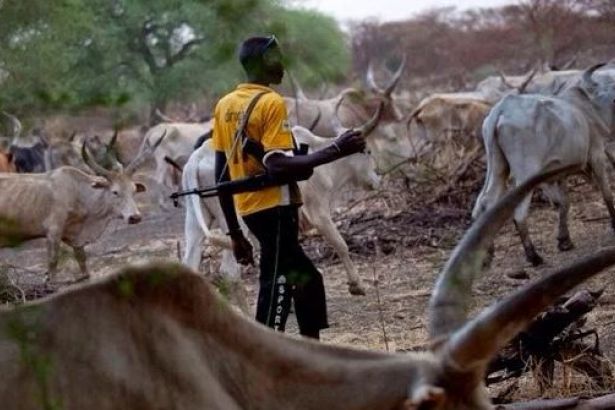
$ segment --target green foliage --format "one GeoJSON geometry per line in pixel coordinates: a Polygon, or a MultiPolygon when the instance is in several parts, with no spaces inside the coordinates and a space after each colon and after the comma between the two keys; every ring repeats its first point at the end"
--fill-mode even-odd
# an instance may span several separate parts
{"type": "Polygon", "coordinates": [[[289,59],[289,69],[305,86],[313,86],[327,82],[338,82],[344,79],[350,66],[350,53],[346,38],[333,18],[321,14],[315,11],[299,9],[282,9],[278,11],[276,22],[283,22],[283,26],[279,29],[282,46],[289,59]]]}
{"type": "Polygon", "coordinates": [[[244,78],[236,58],[236,46],[246,36],[273,32],[280,38],[293,70],[308,85],[341,78],[347,68],[349,59],[344,38],[334,20],[312,11],[286,9],[274,0],[28,0],[0,0],[0,106],[17,114],[98,105],[116,106],[150,104],[163,109],[169,101],[188,101],[222,94],[244,78]]]}

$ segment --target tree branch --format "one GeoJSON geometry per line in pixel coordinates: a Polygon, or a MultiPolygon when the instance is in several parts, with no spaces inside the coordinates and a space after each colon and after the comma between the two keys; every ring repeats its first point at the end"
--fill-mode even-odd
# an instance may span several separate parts
{"type": "Polygon", "coordinates": [[[204,42],[205,38],[201,37],[197,37],[183,44],[180,50],[175,54],[171,56],[167,59],[167,66],[171,66],[175,64],[185,58],[186,56],[191,50],[195,46],[204,42]]]}

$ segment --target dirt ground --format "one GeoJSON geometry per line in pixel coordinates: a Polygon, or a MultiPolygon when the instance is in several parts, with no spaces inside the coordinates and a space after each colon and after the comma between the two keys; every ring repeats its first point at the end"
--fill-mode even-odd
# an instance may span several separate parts
{"type": "MultiPolygon", "coordinates": [[[[352,251],[352,258],[368,288],[367,296],[352,296],[347,292],[346,279],[343,268],[329,246],[317,235],[308,233],[303,242],[309,254],[321,269],[325,278],[331,327],[323,332],[323,342],[362,348],[395,351],[413,349],[426,343],[426,308],[436,277],[457,242],[470,223],[469,214],[479,185],[473,184],[462,198],[443,192],[437,202],[426,203],[425,196],[406,186],[408,182],[399,178],[389,180],[379,193],[354,193],[349,205],[335,209],[335,218],[352,251]]],[[[512,279],[508,276],[524,270],[532,280],[605,246],[615,245],[615,236],[609,224],[607,211],[597,190],[579,178],[571,182],[570,232],[576,248],[561,254],[556,247],[557,213],[550,206],[538,204],[533,206],[529,222],[532,238],[547,263],[538,268],[531,267],[525,260],[520,242],[510,222],[497,238],[495,261],[474,286],[474,311],[499,299],[527,281],[512,279]]],[[[111,224],[100,240],[87,248],[89,266],[96,277],[109,275],[127,263],[135,263],[153,259],[177,259],[183,236],[183,209],[171,212],[159,213],[149,211],[141,224],[129,226],[119,220],[111,224]]],[[[57,289],[41,284],[45,267],[45,249],[43,241],[32,241],[17,249],[0,249],[0,265],[16,285],[25,290],[28,298],[43,296],[57,289]]],[[[587,327],[597,329],[601,344],[608,357],[615,357],[615,268],[582,286],[593,290],[605,287],[599,306],[589,316],[587,327]]],[[[575,394],[579,391],[587,393],[583,377],[577,377],[572,385],[545,393],[546,396],[575,394]]],[[[539,393],[529,377],[522,381],[516,397],[537,397],[539,393]]],[[[245,274],[250,303],[254,304],[257,288],[257,273],[253,269],[245,274]]],[[[67,252],[62,261],[63,274],[68,281],[77,266],[67,252]]],[[[288,332],[297,333],[292,316],[288,332]]],[[[494,386],[495,394],[508,386],[494,386]]],[[[207,259],[203,265],[204,270],[210,267],[207,259]]]]}

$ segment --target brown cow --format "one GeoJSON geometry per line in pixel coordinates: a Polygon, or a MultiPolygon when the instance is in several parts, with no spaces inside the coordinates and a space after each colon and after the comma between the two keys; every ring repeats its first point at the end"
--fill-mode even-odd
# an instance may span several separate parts
{"type": "Polygon", "coordinates": [[[46,173],[36,174],[0,174],[0,191],[4,193],[0,197],[0,247],[14,245],[19,242],[40,238],[47,238],[48,260],[48,276],[53,280],[57,270],[60,241],[72,247],[81,272],[79,280],[89,277],[86,265],[85,245],[97,240],[107,227],[111,219],[120,217],[130,224],[141,222],[141,215],[134,199],[135,192],[145,191],[145,185],[132,181],[132,176],[141,162],[157,146],[151,147],[124,169],[110,171],[104,168],[90,157],[84,143],[82,147],[83,160],[98,176],[93,176],[73,167],[62,167],[46,173]]]}
{"type": "Polygon", "coordinates": [[[469,320],[465,317],[472,304],[469,290],[486,254],[485,248],[498,230],[510,217],[517,203],[536,185],[557,174],[561,170],[534,178],[515,190],[473,226],[454,251],[438,281],[429,306],[429,329],[433,350],[421,353],[393,354],[332,346],[279,334],[236,313],[212,290],[205,280],[178,265],[163,264],[127,269],[109,280],[70,291],[40,302],[0,313],[0,368],[2,372],[0,402],[14,410],[55,409],[71,410],[204,409],[237,410],[385,410],[418,409],[447,410],[493,409],[482,379],[490,359],[540,312],[567,291],[615,262],[615,247],[607,248],[580,262],[537,280],[469,320]]]}
{"type": "Polygon", "coordinates": [[[408,126],[413,122],[419,127],[421,137],[432,142],[446,142],[451,138],[467,147],[475,146],[481,142],[481,129],[483,120],[491,108],[490,104],[483,100],[471,97],[468,93],[450,93],[448,94],[435,94],[423,99],[409,117],[408,126]]]}

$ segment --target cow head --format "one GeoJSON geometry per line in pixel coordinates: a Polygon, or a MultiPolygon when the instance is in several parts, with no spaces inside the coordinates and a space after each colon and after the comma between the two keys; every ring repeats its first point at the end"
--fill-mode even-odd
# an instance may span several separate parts
{"type": "Polygon", "coordinates": [[[145,147],[129,165],[125,168],[116,160],[112,171],[100,165],[91,155],[85,141],[82,143],[81,154],[84,161],[94,172],[98,177],[93,181],[92,186],[95,189],[103,189],[107,198],[118,215],[124,219],[127,223],[132,224],[140,222],[142,217],[134,198],[135,193],[145,192],[146,188],[144,184],[138,182],[134,182],[132,178],[135,171],[146,158],[159,146],[166,134],[165,132],[152,147],[147,142],[145,147]]]}
{"type": "Polygon", "coordinates": [[[609,76],[594,75],[594,72],[606,64],[603,63],[592,66],[583,72],[580,86],[591,101],[594,107],[608,128],[609,134],[613,127],[615,114],[615,80],[609,76]]]}
{"type": "Polygon", "coordinates": [[[525,75],[519,76],[505,76],[502,72],[498,72],[498,76],[490,76],[478,83],[476,90],[482,97],[486,101],[492,104],[494,104],[507,94],[512,92],[513,93],[521,94],[525,93],[532,82],[537,73],[537,69],[533,69],[525,75]]]}
{"type": "Polygon", "coordinates": [[[366,83],[372,95],[366,98],[365,101],[366,107],[369,112],[373,112],[380,103],[384,103],[382,117],[382,121],[387,122],[397,122],[402,120],[403,116],[395,104],[392,95],[392,93],[399,82],[404,69],[406,61],[406,57],[404,56],[399,66],[388,82],[385,87],[380,87],[376,82],[374,76],[373,67],[370,62],[366,75],[366,83]]]}
{"type": "Polygon", "coordinates": [[[367,139],[367,145],[375,162],[378,171],[383,172],[410,157],[412,153],[412,148],[403,130],[403,126],[396,122],[383,123],[383,119],[389,105],[385,100],[380,100],[373,107],[366,103],[366,98],[363,92],[350,88],[341,92],[335,106],[333,122],[337,134],[345,128],[340,124],[357,124],[360,120],[369,122],[367,118],[375,112],[381,110],[378,122],[374,123],[368,134],[364,134],[367,139]]]}
{"type": "MultiPolygon", "coordinates": [[[[380,178],[376,173],[376,163],[368,148],[367,152],[355,154],[344,159],[345,163],[345,175],[339,177],[355,185],[368,190],[377,189],[380,183],[380,178]]],[[[364,138],[368,138],[378,124],[382,115],[385,103],[381,102],[375,110],[374,114],[363,124],[357,128],[361,133],[364,138]]],[[[342,124],[339,117],[339,110],[346,95],[342,93],[335,107],[335,114],[333,118],[333,126],[337,135],[341,134],[347,130],[342,124]]]]}

